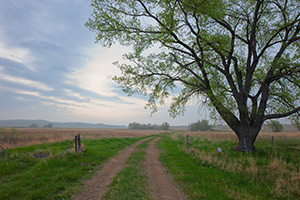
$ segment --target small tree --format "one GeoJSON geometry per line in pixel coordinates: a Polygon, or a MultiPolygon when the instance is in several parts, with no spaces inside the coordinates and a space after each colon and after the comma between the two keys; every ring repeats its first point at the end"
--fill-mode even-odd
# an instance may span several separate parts
{"type": "Polygon", "coordinates": [[[169,130],[169,126],[170,128],[169,123],[165,122],[163,123],[162,124],[160,127],[162,130],[169,130]]]}
{"type": "Polygon", "coordinates": [[[190,130],[193,131],[199,131],[197,130],[203,131],[207,131],[211,129],[211,125],[210,127],[208,120],[201,120],[203,121],[199,121],[195,123],[192,123],[190,126],[190,130]]]}
{"type": "Polygon", "coordinates": [[[267,126],[274,132],[281,132],[283,129],[283,127],[281,123],[277,121],[273,120],[272,120],[268,122],[267,121],[267,126]]]}

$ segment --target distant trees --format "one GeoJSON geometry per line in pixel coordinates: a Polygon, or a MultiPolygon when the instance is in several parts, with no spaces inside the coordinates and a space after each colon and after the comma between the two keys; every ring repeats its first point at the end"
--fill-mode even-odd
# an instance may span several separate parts
{"type": "Polygon", "coordinates": [[[294,116],[296,117],[292,118],[292,121],[291,119],[293,126],[294,124],[294,127],[298,129],[299,132],[300,130],[300,116],[296,115],[298,116],[294,116]]]}
{"type": "Polygon", "coordinates": [[[53,126],[53,124],[51,123],[47,124],[46,124],[42,127],[45,128],[52,128],[53,126]]]}
{"type": "Polygon", "coordinates": [[[39,125],[35,123],[31,123],[30,125],[29,123],[29,128],[38,128],[39,126],[39,125]]]}
{"type": "Polygon", "coordinates": [[[198,122],[193,123],[189,125],[190,130],[193,131],[207,131],[212,129],[212,128],[211,124],[210,126],[208,120],[204,120],[200,121],[198,119],[198,122]]]}
{"type": "Polygon", "coordinates": [[[150,124],[142,124],[134,122],[133,123],[129,123],[128,127],[129,129],[146,130],[169,130],[169,123],[165,122],[160,125],[155,124],[153,125],[149,123],[150,124]]]}
{"type": "Polygon", "coordinates": [[[298,131],[300,131],[300,123],[298,122],[294,122],[293,124],[295,128],[297,128],[298,131]]]}
{"type": "Polygon", "coordinates": [[[270,121],[266,123],[267,127],[271,129],[273,132],[281,132],[283,130],[283,126],[280,122],[273,120],[270,121]]]}

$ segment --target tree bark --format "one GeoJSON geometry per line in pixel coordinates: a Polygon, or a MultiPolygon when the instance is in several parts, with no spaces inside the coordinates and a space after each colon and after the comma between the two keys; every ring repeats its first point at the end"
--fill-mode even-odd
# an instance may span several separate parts
{"type": "Polygon", "coordinates": [[[237,147],[238,152],[239,151],[246,152],[248,153],[249,152],[256,152],[257,150],[257,149],[254,144],[255,141],[252,141],[250,138],[243,134],[239,134],[241,135],[238,135],[239,143],[237,147]]]}
{"type": "Polygon", "coordinates": [[[236,132],[236,133],[238,137],[239,143],[237,147],[238,152],[239,151],[246,152],[256,152],[257,150],[257,149],[254,144],[256,140],[256,138],[260,130],[260,128],[259,127],[255,127],[245,126],[239,125],[241,126],[238,132],[236,132]]]}

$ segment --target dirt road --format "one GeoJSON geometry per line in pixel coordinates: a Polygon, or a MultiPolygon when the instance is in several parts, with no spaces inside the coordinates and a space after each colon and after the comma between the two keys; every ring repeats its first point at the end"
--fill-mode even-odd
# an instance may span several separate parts
{"type": "MultiPolygon", "coordinates": [[[[152,187],[153,191],[153,196],[158,200],[179,200],[186,199],[185,195],[181,192],[176,184],[172,178],[162,166],[159,160],[159,152],[156,148],[156,144],[159,138],[155,138],[157,139],[151,141],[146,149],[146,156],[144,164],[146,170],[149,177],[149,181],[152,187]]],[[[100,196],[106,192],[106,186],[110,184],[114,176],[122,170],[125,166],[125,164],[131,153],[135,150],[136,146],[148,139],[140,141],[131,146],[126,148],[119,152],[119,154],[113,157],[98,170],[91,179],[85,181],[84,184],[85,184],[81,194],[73,198],[75,200],[96,200],[100,199],[100,196]]]]}
{"type": "Polygon", "coordinates": [[[72,199],[77,200],[96,200],[100,199],[100,196],[105,193],[106,187],[107,184],[108,186],[111,182],[111,179],[124,168],[125,164],[125,163],[128,159],[131,153],[135,150],[136,146],[148,139],[144,139],[120,151],[117,155],[113,157],[107,162],[102,165],[100,170],[99,170],[95,173],[91,179],[85,181],[84,184],[81,195],[78,195],[72,199]]]}

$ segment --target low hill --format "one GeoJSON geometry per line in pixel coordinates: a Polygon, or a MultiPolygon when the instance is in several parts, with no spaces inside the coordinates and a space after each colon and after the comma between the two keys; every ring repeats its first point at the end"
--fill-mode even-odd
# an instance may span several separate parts
{"type": "Polygon", "coordinates": [[[118,125],[109,125],[101,123],[94,124],[90,123],[74,122],[52,122],[44,120],[23,120],[19,119],[21,120],[0,120],[0,127],[28,127],[32,124],[36,124],[38,127],[42,127],[45,125],[52,124],[52,127],[55,128],[127,128],[126,126],[118,125]]]}

